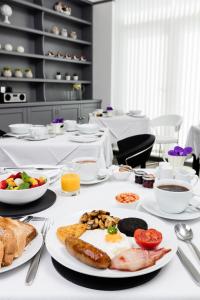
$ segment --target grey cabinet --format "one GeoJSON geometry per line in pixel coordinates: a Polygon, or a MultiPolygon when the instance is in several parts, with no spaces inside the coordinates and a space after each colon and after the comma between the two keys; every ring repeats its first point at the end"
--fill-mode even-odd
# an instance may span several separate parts
{"type": "Polygon", "coordinates": [[[58,116],[64,118],[66,120],[78,120],[80,116],[80,111],[79,106],[78,104],[75,104],[71,105],[61,105],[56,108],[56,116],[58,116]]]}
{"type": "Polygon", "coordinates": [[[96,110],[96,109],[101,107],[101,103],[88,103],[90,104],[85,104],[80,106],[80,119],[81,123],[88,123],[89,119],[89,113],[90,113],[96,110]]]}
{"type": "Polygon", "coordinates": [[[47,106],[43,107],[39,106],[40,107],[31,107],[27,108],[28,112],[28,123],[33,124],[40,124],[45,125],[51,123],[51,122],[55,116],[55,110],[53,106],[47,106]]]}
{"type": "Polygon", "coordinates": [[[8,131],[8,124],[20,123],[41,124],[45,125],[50,123],[54,118],[59,117],[70,120],[75,120],[81,123],[87,123],[89,119],[89,113],[93,112],[96,109],[101,107],[101,100],[86,100],[82,101],[71,101],[70,103],[56,102],[43,103],[33,104],[28,103],[24,104],[4,104],[0,105],[0,130],[8,131]]]}
{"type": "Polygon", "coordinates": [[[9,129],[8,126],[9,124],[22,123],[27,123],[27,112],[26,108],[22,108],[24,107],[20,108],[16,108],[8,109],[9,108],[4,109],[0,109],[0,129],[6,131],[6,133],[9,129]]]}

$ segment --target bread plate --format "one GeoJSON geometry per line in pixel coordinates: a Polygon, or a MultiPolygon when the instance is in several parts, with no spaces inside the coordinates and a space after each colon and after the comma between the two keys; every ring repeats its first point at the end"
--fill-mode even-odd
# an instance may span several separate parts
{"type": "Polygon", "coordinates": [[[0,273],[4,273],[5,272],[10,271],[20,266],[28,261],[38,252],[42,245],[43,239],[42,235],[39,231],[37,235],[30,243],[29,243],[22,254],[19,258],[14,259],[13,263],[9,266],[3,267],[0,268],[0,273]]]}
{"type": "MultiPolygon", "coordinates": [[[[113,216],[122,218],[131,217],[135,217],[140,218],[146,221],[149,228],[155,228],[161,231],[163,236],[163,239],[159,247],[160,248],[164,247],[172,249],[169,253],[157,261],[155,265],[139,271],[132,272],[113,270],[108,269],[102,270],[91,267],[79,261],[75,258],[70,255],[64,245],[60,243],[56,235],[56,231],[58,227],[73,224],[78,223],[81,215],[87,211],[92,211],[93,209],[87,209],[72,214],[61,216],[56,220],[53,227],[49,231],[47,235],[46,242],[46,246],[48,251],[53,258],[58,262],[64,266],[70,269],[78,272],[84,274],[98,277],[111,278],[125,278],[138,276],[150,273],[155,271],[167,265],[172,259],[175,255],[177,250],[177,240],[173,228],[166,224],[160,220],[148,214],[133,210],[129,209],[103,208],[110,212],[113,216]]],[[[86,231],[80,238],[84,240],[84,235],[88,232],[86,231]]],[[[87,242],[91,242],[88,239],[87,242]]],[[[132,237],[129,239],[133,239],[132,237]]]]}

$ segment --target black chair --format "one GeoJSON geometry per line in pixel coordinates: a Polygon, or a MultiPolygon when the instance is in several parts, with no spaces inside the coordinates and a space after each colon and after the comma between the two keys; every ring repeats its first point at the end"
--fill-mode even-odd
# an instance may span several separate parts
{"type": "Polygon", "coordinates": [[[192,154],[193,159],[192,164],[192,168],[196,171],[196,175],[200,176],[199,175],[199,166],[200,160],[199,162],[199,157],[195,157],[197,156],[194,154],[192,154]]]}
{"type": "Polygon", "coordinates": [[[117,160],[119,165],[122,164],[126,164],[134,168],[134,167],[141,166],[141,168],[145,168],[146,167],[146,163],[149,158],[155,141],[155,137],[154,135],[146,134],[140,134],[142,135],[138,135],[126,138],[117,142],[117,143],[119,150],[118,155],[117,153],[116,158],[117,160]]]}
{"type": "Polygon", "coordinates": [[[2,130],[0,130],[0,137],[4,135],[5,134],[7,133],[2,130]]]}

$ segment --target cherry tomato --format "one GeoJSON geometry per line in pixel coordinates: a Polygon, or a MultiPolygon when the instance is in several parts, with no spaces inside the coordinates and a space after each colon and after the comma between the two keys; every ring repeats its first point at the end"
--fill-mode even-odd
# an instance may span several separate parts
{"type": "Polygon", "coordinates": [[[0,183],[0,189],[6,189],[8,185],[9,184],[5,181],[7,180],[2,180],[0,183]]]}
{"type": "Polygon", "coordinates": [[[21,180],[21,172],[18,172],[18,173],[13,176],[15,176],[14,179],[20,178],[21,180]]]}
{"type": "Polygon", "coordinates": [[[134,237],[137,244],[141,247],[148,250],[150,249],[154,249],[156,247],[161,243],[162,239],[162,233],[158,231],[155,229],[146,229],[148,230],[140,229],[136,229],[134,233],[134,237]]]}

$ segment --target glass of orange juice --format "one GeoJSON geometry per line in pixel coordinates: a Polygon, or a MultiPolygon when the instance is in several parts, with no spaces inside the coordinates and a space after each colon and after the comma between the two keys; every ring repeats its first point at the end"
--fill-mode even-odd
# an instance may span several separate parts
{"type": "Polygon", "coordinates": [[[80,176],[78,173],[78,168],[77,164],[73,163],[69,163],[62,169],[61,182],[61,188],[63,193],[68,196],[75,196],[79,194],[80,190],[80,176]]]}

